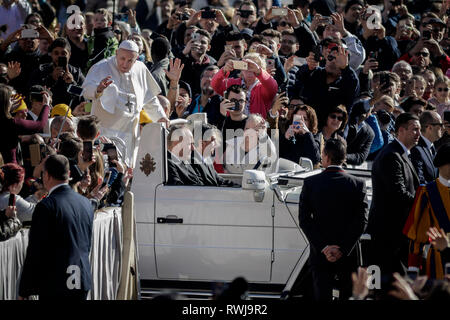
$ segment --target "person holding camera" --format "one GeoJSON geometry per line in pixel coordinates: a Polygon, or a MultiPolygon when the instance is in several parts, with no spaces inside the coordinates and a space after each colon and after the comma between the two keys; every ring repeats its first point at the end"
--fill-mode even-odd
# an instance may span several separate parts
{"type": "MultiPolygon", "coordinates": [[[[231,85],[224,93],[224,98],[220,104],[220,110],[219,123],[218,128],[221,129],[223,137],[223,141],[227,141],[227,130],[231,129],[234,134],[234,130],[244,129],[247,117],[244,113],[244,110],[246,102],[246,90],[242,86],[238,85],[231,85]]],[[[227,146],[224,144],[224,148],[227,146]]]]}
{"type": "Polygon", "coordinates": [[[266,61],[257,53],[250,53],[245,55],[243,60],[229,60],[221,70],[215,75],[211,81],[211,85],[215,92],[221,95],[232,85],[238,84],[246,87],[246,95],[244,113],[247,115],[251,113],[255,113],[259,114],[265,118],[267,117],[267,113],[271,107],[272,101],[278,90],[278,85],[274,78],[266,71],[266,61]],[[228,78],[231,72],[236,69],[241,70],[241,78],[228,78]]]}
{"type": "Polygon", "coordinates": [[[14,163],[8,163],[0,168],[0,182],[1,186],[0,201],[0,211],[5,210],[9,207],[13,206],[15,210],[15,216],[22,223],[31,221],[36,203],[41,200],[45,193],[42,187],[36,189],[34,193],[24,199],[18,194],[21,192],[25,178],[25,169],[14,163]]]}
{"type": "Polygon", "coordinates": [[[16,157],[19,140],[19,136],[33,134],[42,131],[47,124],[50,111],[51,98],[46,91],[42,92],[44,106],[37,121],[19,119],[15,119],[12,117],[10,112],[11,106],[14,102],[12,99],[14,89],[6,85],[0,84],[0,133],[3,138],[0,143],[0,150],[4,163],[12,162],[17,163],[16,157]]]}
{"type": "Polygon", "coordinates": [[[313,108],[305,104],[296,107],[293,112],[288,121],[289,125],[285,133],[280,135],[280,157],[290,160],[296,163],[299,163],[300,158],[303,157],[310,159],[314,165],[318,165],[320,162],[320,151],[319,144],[315,141],[314,136],[318,131],[316,114],[313,108]]]}
{"type": "Polygon", "coordinates": [[[362,29],[358,35],[367,53],[373,51],[378,53],[377,61],[379,62],[379,70],[391,70],[392,66],[399,58],[401,54],[396,41],[392,36],[386,36],[386,29],[381,23],[381,12],[375,7],[371,5],[363,14],[361,19],[362,29]]]}
{"type": "Polygon", "coordinates": [[[304,98],[304,102],[313,107],[316,112],[319,123],[319,128],[324,126],[327,120],[328,111],[339,105],[344,105],[348,113],[350,113],[353,102],[357,96],[359,91],[359,81],[357,75],[349,65],[348,51],[341,45],[334,44],[327,55],[325,67],[319,67],[320,59],[312,51],[307,58],[307,64],[301,67],[296,75],[297,79],[295,86],[291,88],[291,92],[299,91],[304,98]]]}
{"type": "Polygon", "coordinates": [[[183,72],[180,79],[190,84],[192,90],[192,94],[199,94],[201,91],[200,85],[198,81],[200,78],[201,74],[208,66],[216,64],[216,60],[207,54],[211,48],[211,35],[205,30],[200,29],[191,34],[191,40],[186,45],[179,57],[184,67],[183,72]]]}
{"type": "Polygon", "coordinates": [[[32,73],[29,83],[30,87],[34,85],[42,85],[50,89],[53,93],[52,100],[55,105],[62,103],[71,106],[76,106],[82,102],[81,92],[75,92],[68,94],[69,86],[75,86],[80,87],[83,83],[85,79],[81,69],[73,66],[68,63],[71,53],[71,48],[67,38],[58,38],[49,46],[49,51],[53,62],[41,65],[39,68],[32,73]]]}
{"type": "Polygon", "coordinates": [[[18,72],[13,77],[9,78],[9,85],[13,86],[18,92],[24,95],[28,95],[28,86],[27,86],[31,73],[38,68],[41,62],[43,56],[39,48],[41,35],[39,31],[34,29],[34,27],[30,25],[25,25],[12,33],[0,46],[0,52],[5,52],[5,54],[2,58],[2,62],[19,64],[20,68],[17,69],[18,72]],[[9,46],[11,50],[7,52],[9,46]],[[13,44],[17,41],[17,45],[13,44]]]}
{"type": "Polygon", "coordinates": [[[95,11],[94,18],[94,33],[93,37],[89,38],[88,43],[89,58],[87,66],[88,69],[95,64],[103,59],[109,58],[110,56],[114,55],[117,49],[119,44],[113,32],[111,27],[113,18],[112,16],[112,12],[104,8],[100,8],[95,11]]]}
{"type": "Polygon", "coordinates": [[[432,17],[423,17],[420,29],[421,33],[420,37],[411,49],[400,58],[400,60],[405,60],[411,64],[419,67],[419,73],[423,72],[429,65],[434,65],[442,69],[444,75],[450,66],[450,57],[445,53],[440,44],[442,40],[446,26],[444,22],[437,17],[430,16],[432,17]],[[423,59],[420,58],[421,55],[423,59]]]}

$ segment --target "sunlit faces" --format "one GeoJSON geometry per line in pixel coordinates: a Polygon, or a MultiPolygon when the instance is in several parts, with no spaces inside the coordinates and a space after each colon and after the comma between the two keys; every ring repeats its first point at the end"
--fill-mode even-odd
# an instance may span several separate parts
{"type": "Polygon", "coordinates": [[[129,40],[131,40],[135,42],[138,46],[139,48],[139,52],[142,53],[144,49],[144,45],[141,38],[137,35],[134,34],[129,37],[129,40]]]}
{"type": "Polygon", "coordinates": [[[210,48],[210,41],[208,37],[200,34],[196,34],[198,35],[198,39],[194,41],[191,48],[191,52],[195,53],[201,56],[201,55],[206,54],[207,50],[208,52],[210,48]]]}
{"type": "Polygon", "coordinates": [[[362,12],[363,8],[362,6],[358,4],[353,4],[345,14],[344,16],[346,21],[347,21],[350,23],[354,23],[359,19],[362,12]]]}
{"type": "Polygon", "coordinates": [[[342,113],[334,112],[328,115],[326,126],[327,125],[331,130],[332,128],[332,132],[336,131],[341,127],[342,123],[344,120],[344,116],[342,113]]]}
{"type": "Polygon", "coordinates": [[[340,39],[342,38],[342,36],[338,29],[335,25],[331,24],[327,24],[324,30],[323,34],[323,38],[327,38],[328,37],[340,39]]]}
{"type": "Polygon", "coordinates": [[[239,26],[242,26],[242,28],[250,28],[253,23],[257,20],[256,10],[254,6],[247,5],[243,5],[240,10],[237,10],[236,13],[238,16],[238,20],[239,26]],[[249,13],[248,17],[245,17],[241,16],[240,11],[244,11],[244,12],[248,11],[249,13]]]}
{"type": "Polygon", "coordinates": [[[68,49],[61,47],[55,47],[51,52],[51,56],[53,64],[56,66],[58,65],[58,58],[61,57],[67,57],[67,62],[70,58],[70,53],[68,49]]]}
{"type": "Polygon", "coordinates": [[[66,27],[66,32],[69,38],[76,39],[80,42],[83,38],[86,32],[86,24],[83,17],[80,15],[79,23],[77,26],[70,28],[72,27],[66,27]]]}
{"type": "Polygon", "coordinates": [[[120,48],[117,51],[116,57],[118,70],[123,73],[129,72],[138,57],[138,53],[128,50],[120,48]]]}
{"type": "Polygon", "coordinates": [[[393,68],[392,72],[396,73],[400,78],[402,82],[405,82],[409,80],[413,75],[412,69],[410,65],[406,63],[404,64],[402,63],[397,65],[393,68]]]}
{"type": "Polygon", "coordinates": [[[108,27],[108,16],[101,13],[95,13],[94,18],[94,28],[96,29],[100,29],[108,27]]]}
{"type": "Polygon", "coordinates": [[[36,51],[39,46],[40,40],[36,38],[37,39],[28,38],[24,38],[26,39],[20,39],[18,42],[21,49],[26,52],[32,52],[36,51]]]}
{"type": "Polygon", "coordinates": [[[450,85],[449,87],[450,82],[446,82],[448,83],[440,83],[436,85],[434,90],[434,94],[439,101],[442,102],[448,102],[449,98],[450,100],[450,95],[449,91],[450,89],[450,85]]]}
{"type": "Polygon", "coordinates": [[[216,70],[210,70],[204,71],[200,80],[200,86],[203,94],[207,94],[208,95],[212,94],[214,90],[213,89],[211,86],[211,81],[213,77],[218,71],[218,69],[214,69],[216,70]]]}
{"type": "Polygon", "coordinates": [[[410,120],[405,127],[400,127],[398,131],[398,135],[397,136],[400,141],[409,149],[413,147],[418,143],[420,136],[420,128],[421,130],[420,122],[417,120],[410,120]]]}
{"type": "Polygon", "coordinates": [[[280,53],[283,55],[288,56],[294,54],[297,50],[298,52],[299,46],[298,41],[295,35],[282,35],[281,42],[280,53]]]}
{"type": "Polygon", "coordinates": [[[430,54],[428,49],[426,48],[422,48],[419,52],[415,53],[411,60],[411,64],[414,65],[421,67],[427,67],[430,63],[430,54]]]}
{"type": "Polygon", "coordinates": [[[422,105],[418,104],[415,104],[410,107],[409,112],[418,116],[419,117],[420,117],[425,109],[426,108],[422,105]]]}
{"type": "Polygon", "coordinates": [[[171,139],[168,143],[168,147],[169,151],[176,155],[180,160],[185,161],[190,161],[192,151],[194,151],[195,147],[193,136],[191,132],[187,127],[178,129],[172,134],[171,139]]]}
{"type": "Polygon", "coordinates": [[[245,51],[247,47],[247,43],[242,39],[243,40],[230,41],[226,41],[226,45],[231,45],[236,54],[236,57],[240,59],[244,56],[245,51]]]}
{"type": "Polygon", "coordinates": [[[236,93],[232,91],[230,91],[227,99],[231,102],[239,102],[239,110],[234,111],[229,111],[231,115],[238,115],[242,113],[245,107],[246,100],[246,96],[245,92],[241,91],[243,92],[236,93]]]}

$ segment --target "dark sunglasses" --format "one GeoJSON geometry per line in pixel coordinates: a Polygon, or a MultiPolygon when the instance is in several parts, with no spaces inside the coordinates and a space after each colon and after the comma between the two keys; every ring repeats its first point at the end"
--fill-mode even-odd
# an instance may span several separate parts
{"type": "Polygon", "coordinates": [[[290,26],[290,24],[284,21],[281,21],[279,24],[279,26],[283,27],[290,26]]]}
{"type": "Polygon", "coordinates": [[[424,57],[428,57],[429,55],[429,53],[425,52],[419,52],[415,54],[416,57],[420,56],[424,57]]]}
{"type": "Polygon", "coordinates": [[[344,117],[343,116],[339,116],[335,114],[330,114],[329,117],[330,118],[334,120],[336,119],[340,121],[343,121],[344,119],[344,117]]]}
{"type": "Polygon", "coordinates": [[[437,91],[440,92],[445,91],[443,92],[448,92],[449,90],[448,86],[447,88],[437,88],[437,91]]]}
{"type": "Polygon", "coordinates": [[[331,62],[332,61],[336,59],[336,57],[332,55],[328,55],[327,60],[331,62]]]}
{"type": "Polygon", "coordinates": [[[238,10],[239,15],[243,18],[247,18],[254,13],[252,10],[238,10]]]}

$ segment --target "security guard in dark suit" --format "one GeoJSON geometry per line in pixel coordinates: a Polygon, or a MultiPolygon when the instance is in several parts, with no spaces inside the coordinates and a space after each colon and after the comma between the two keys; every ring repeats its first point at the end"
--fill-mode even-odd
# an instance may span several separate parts
{"type": "Polygon", "coordinates": [[[346,158],[346,142],[340,137],[336,139],[330,139],[326,142],[322,155],[322,163],[326,170],[320,174],[309,177],[305,179],[300,197],[299,212],[299,222],[310,243],[311,248],[309,261],[312,271],[315,300],[320,301],[327,301],[332,300],[332,292],[335,285],[340,292],[339,299],[351,297],[351,273],[357,268],[355,245],[364,230],[368,208],[368,203],[366,197],[366,187],[364,181],[347,173],[342,169],[342,165],[346,158]],[[335,282],[336,275],[340,281],[335,282]]]}
{"type": "Polygon", "coordinates": [[[419,185],[419,179],[410,158],[410,150],[418,143],[420,136],[420,125],[418,116],[409,113],[403,113],[397,117],[395,124],[396,139],[382,149],[375,159],[372,169],[372,180],[373,196],[370,209],[367,233],[371,234],[371,252],[369,258],[369,264],[379,266],[383,278],[387,281],[394,271],[404,274],[408,255],[408,241],[402,233],[403,228],[414,200],[416,190],[419,185]]]}
{"type": "Polygon", "coordinates": [[[72,190],[68,185],[69,177],[69,161],[64,155],[50,155],[44,163],[43,182],[44,186],[49,192],[48,196],[36,205],[29,235],[29,242],[19,288],[19,296],[25,298],[31,295],[39,295],[39,300],[85,300],[91,287],[92,278],[89,258],[94,212],[89,200],[72,190]]]}
{"type": "Polygon", "coordinates": [[[440,116],[436,111],[424,111],[420,117],[421,131],[421,137],[420,137],[417,145],[411,149],[412,161],[418,175],[421,184],[425,184],[438,178],[438,169],[434,166],[433,161],[437,150],[434,145],[437,140],[442,137],[442,133],[444,125],[440,116]]]}

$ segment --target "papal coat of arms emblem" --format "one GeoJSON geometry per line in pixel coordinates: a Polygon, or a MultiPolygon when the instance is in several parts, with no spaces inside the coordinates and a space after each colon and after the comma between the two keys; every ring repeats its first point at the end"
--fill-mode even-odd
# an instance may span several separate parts
{"type": "Polygon", "coordinates": [[[152,158],[148,152],[142,159],[140,162],[141,167],[140,168],[141,171],[147,176],[149,176],[153,171],[154,173],[155,169],[156,161],[155,163],[153,156],[152,158]]]}

